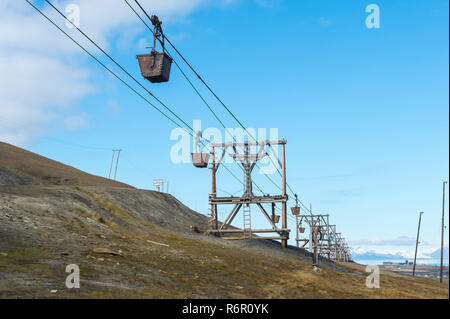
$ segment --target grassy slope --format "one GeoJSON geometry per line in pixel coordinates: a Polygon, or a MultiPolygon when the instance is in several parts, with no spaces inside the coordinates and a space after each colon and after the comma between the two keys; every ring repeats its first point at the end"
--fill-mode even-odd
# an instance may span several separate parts
{"type": "Polygon", "coordinates": [[[5,232],[8,245],[0,245],[0,298],[60,297],[75,298],[81,297],[165,298],[448,298],[448,280],[444,286],[432,279],[414,278],[382,271],[380,289],[366,289],[365,284],[365,275],[361,266],[348,264],[343,266],[354,269],[355,273],[344,273],[324,268],[321,274],[314,273],[310,264],[294,258],[266,257],[250,249],[237,248],[227,244],[207,241],[204,235],[183,235],[155,225],[142,218],[119,207],[100,195],[82,188],[74,188],[83,202],[90,200],[92,209],[85,209],[75,206],[68,211],[35,210],[22,213],[30,218],[26,222],[12,209],[0,209],[0,222],[16,231],[20,228],[23,232],[14,237],[12,232],[5,232]],[[65,286],[65,266],[72,263],[80,265],[81,288],[69,290],[65,286]],[[91,252],[96,247],[103,247],[120,252],[122,256],[101,255],[91,252]],[[51,289],[59,289],[56,294],[49,293],[51,289]],[[154,244],[149,241],[165,244],[169,247],[154,244]],[[38,225],[33,219],[43,221],[38,225]]]}
{"type": "Polygon", "coordinates": [[[92,175],[72,167],[25,150],[6,143],[0,142],[0,186],[2,174],[15,175],[19,175],[18,184],[24,183],[30,185],[68,185],[72,186],[76,185],[89,186],[122,187],[133,188],[126,184],[118,182],[101,177],[92,175]]]}

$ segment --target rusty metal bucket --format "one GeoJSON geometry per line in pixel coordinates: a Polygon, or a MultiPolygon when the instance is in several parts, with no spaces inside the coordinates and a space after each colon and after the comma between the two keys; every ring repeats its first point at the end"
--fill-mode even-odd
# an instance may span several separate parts
{"type": "Polygon", "coordinates": [[[300,227],[299,230],[300,233],[304,233],[305,232],[305,228],[304,227],[300,227]]]}
{"type": "Polygon", "coordinates": [[[291,207],[291,211],[293,215],[299,215],[300,213],[300,207],[291,207]]]}
{"type": "Polygon", "coordinates": [[[208,165],[210,155],[207,153],[192,153],[192,160],[195,167],[202,168],[206,168],[208,165]]]}
{"type": "Polygon", "coordinates": [[[142,76],[148,80],[153,83],[157,83],[166,82],[169,80],[172,60],[166,53],[158,53],[157,52],[148,54],[138,55],[137,56],[142,76]]]}
{"type": "Polygon", "coordinates": [[[273,221],[274,223],[278,223],[280,218],[280,217],[281,216],[277,215],[272,216],[274,217],[273,221]]]}

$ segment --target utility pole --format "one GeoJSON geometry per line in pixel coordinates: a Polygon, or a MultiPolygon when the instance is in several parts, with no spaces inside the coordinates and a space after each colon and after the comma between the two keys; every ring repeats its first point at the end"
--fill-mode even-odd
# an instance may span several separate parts
{"type": "Polygon", "coordinates": [[[299,246],[299,224],[298,215],[294,216],[296,217],[296,245],[298,249],[299,246]]]}
{"type": "Polygon", "coordinates": [[[112,158],[111,162],[110,167],[108,178],[111,179],[111,176],[113,164],[115,155],[115,151],[117,150],[113,149],[112,152],[112,158]]]}
{"type": "Polygon", "coordinates": [[[441,251],[440,270],[440,283],[444,282],[443,281],[443,258],[444,240],[444,228],[445,200],[445,186],[447,182],[445,180],[443,183],[443,195],[442,214],[442,221],[441,240],[441,251]]]}
{"type": "Polygon", "coordinates": [[[112,158],[111,162],[110,167],[108,178],[111,179],[111,177],[114,161],[116,152],[117,152],[116,167],[115,166],[114,180],[116,180],[117,170],[119,160],[120,152],[123,150],[119,149],[112,149],[112,158]]]}
{"type": "Polygon", "coordinates": [[[116,180],[118,165],[120,153],[120,152],[123,150],[120,149],[116,150],[118,153],[116,161],[116,165],[115,169],[114,180],[116,180]]]}
{"type": "Polygon", "coordinates": [[[413,276],[415,276],[416,261],[418,246],[419,241],[419,237],[421,221],[421,217],[423,213],[424,212],[420,212],[419,216],[419,220],[417,236],[416,242],[415,255],[413,269],[413,276]]]}

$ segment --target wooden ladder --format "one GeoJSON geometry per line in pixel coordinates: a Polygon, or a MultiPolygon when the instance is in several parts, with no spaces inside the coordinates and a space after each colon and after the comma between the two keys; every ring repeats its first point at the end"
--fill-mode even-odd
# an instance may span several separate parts
{"type": "Polygon", "coordinates": [[[250,205],[247,204],[243,206],[243,231],[244,239],[250,239],[252,238],[251,223],[251,214],[250,205]]]}

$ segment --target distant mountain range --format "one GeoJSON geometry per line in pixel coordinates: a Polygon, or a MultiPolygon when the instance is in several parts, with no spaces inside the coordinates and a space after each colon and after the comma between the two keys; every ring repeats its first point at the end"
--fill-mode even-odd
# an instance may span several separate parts
{"type": "MultiPolygon", "coordinates": [[[[357,260],[377,260],[381,261],[398,260],[409,260],[413,258],[409,257],[406,257],[400,253],[393,254],[385,253],[378,253],[374,250],[362,252],[352,251],[352,259],[357,260]]],[[[441,254],[441,249],[437,249],[431,253],[426,254],[422,254],[422,257],[417,259],[439,259],[441,254]]],[[[444,246],[444,259],[448,260],[449,256],[449,248],[444,246]]]]}
{"type": "MultiPolygon", "coordinates": [[[[432,253],[427,256],[430,256],[432,258],[440,258],[441,254],[441,249],[437,249],[432,253]]],[[[448,247],[444,247],[443,254],[443,258],[448,260],[449,258],[449,249],[448,247]]]]}

